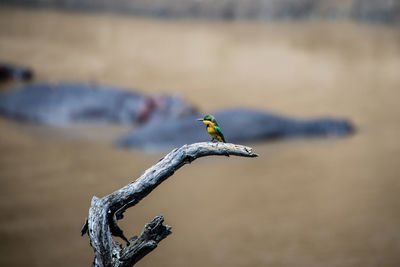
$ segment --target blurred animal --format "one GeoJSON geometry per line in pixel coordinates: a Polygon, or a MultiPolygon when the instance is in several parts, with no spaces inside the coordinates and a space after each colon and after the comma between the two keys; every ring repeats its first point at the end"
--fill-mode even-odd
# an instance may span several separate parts
{"type": "Polygon", "coordinates": [[[19,88],[5,92],[0,94],[0,114],[8,118],[35,123],[53,125],[66,125],[76,123],[106,123],[138,125],[154,121],[162,121],[173,118],[175,119],[196,113],[195,108],[176,95],[171,95],[149,96],[136,92],[124,90],[116,87],[92,84],[72,83],[37,83],[35,84],[29,84],[19,88]]]}
{"type": "MultiPolygon", "coordinates": [[[[218,119],[224,127],[224,133],[229,137],[229,141],[233,143],[241,143],[259,141],[265,141],[279,139],[296,137],[337,136],[344,136],[352,133],[354,129],[353,125],[348,120],[331,118],[313,118],[307,119],[291,118],[260,110],[235,108],[224,110],[213,113],[218,119]]],[[[161,121],[157,123],[150,123],[124,136],[117,141],[117,145],[128,148],[137,148],[152,151],[164,151],[190,143],[204,141],[207,137],[204,131],[199,130],[199,126],[196,122],[196,117],[193,115],[181,119],[161,121]]]]}
{"type": "MultiPolygon", "coordinates": [[[[151,151],[163,151],[190,143],[204,141],[207,137],[205,131],[201,131],[196,120],[199,114],[194,106],[187,103],[180,97],[173,95],[149,96],[136,92],[124,90],[120,88],[93,84],[69,83],[37,83],[23,86],[14,90],[9,90],[0,94],[0,115],[13,119],[34,123],[53,125],[69,125],[75,123],[94,123],[123,124],[135,126],[139,126],[126,135],[119,138],[116,142],[120,147],[135,148],[151,151]]],[[[224,126],[224,131],[229,137],[229,141],[235,143],[262,141],[293,137],[336,136],[344,136],[352,133],[354,129],[353,125],[348,120],[331,118],[313,118],[307,119],[291,118],[260,110],[235,108],[213,113],[224,126]]],[[[214,116],[208,115],[201,120],[207,125],[207,131],[214,140],[225,142],[224,136],[214,116]]]]}

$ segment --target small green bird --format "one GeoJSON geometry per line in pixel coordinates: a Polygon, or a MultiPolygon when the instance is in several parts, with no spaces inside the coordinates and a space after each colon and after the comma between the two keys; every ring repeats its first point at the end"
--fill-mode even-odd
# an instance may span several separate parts
{"type": "Polygon", "coordinates": [[[226,143],[224,136],[214,116],[210,115],[207,115],[203,118],[198,119],[198,121],[201,121],[206,124],[206,129],[209,134],[212,138],[211,142],[212,141],[215,140],[226,143]]]}

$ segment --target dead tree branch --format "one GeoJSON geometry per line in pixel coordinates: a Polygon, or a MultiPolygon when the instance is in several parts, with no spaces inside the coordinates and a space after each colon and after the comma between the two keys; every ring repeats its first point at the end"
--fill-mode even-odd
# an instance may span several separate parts
{"type": "Polygon", "coordinates": [[[147,254],[157,247],[159,242],[171,233],[171,227],[163,225],[164,218],[160,216],[155,217],[151,222],[147,224],[139,237],[134,237],[129,240],[124,236],[123,232],[117,224],[117,220],[122,219],[124,211],[128,208],[135,205],[166,179],[174,174],[174,172],[184,165],[190,163],[194,160],[201,157],[213,155],[222,155],[227,156],[232,155],[244,157],[257,157],[258,155],[252,152],[251,148],[239,145],[222,143],[203,142],[183,146],[170,152],[156,164],[145,171],[139,178],[120,189],[102,198],[93,197],[89,211],[88,219],[82,229],[82,235],[88,232],[90,243],[94,250],[95,256],[93,266],[132,266],[147,254]],[[127,246],[123,249],[122,245],[112,239],[112,235],[120,237],[127,242],[127,246]]]}

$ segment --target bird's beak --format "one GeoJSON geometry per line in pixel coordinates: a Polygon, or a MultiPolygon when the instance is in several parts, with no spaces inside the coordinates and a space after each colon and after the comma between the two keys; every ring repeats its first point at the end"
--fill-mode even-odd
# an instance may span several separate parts
{"type": "Polygon", "coordinates": [[[202,120],[204,119],[201,118],[197,119],[197,121],[204,121],[202,120]]]}

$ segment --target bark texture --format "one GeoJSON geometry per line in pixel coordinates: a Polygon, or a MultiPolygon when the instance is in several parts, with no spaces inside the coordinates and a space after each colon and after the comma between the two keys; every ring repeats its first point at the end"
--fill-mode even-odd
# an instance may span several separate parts
{"type": "Polygon", "coordinates": [[[126,209],[135,205],[146,196],[161,183],[174,174],[174,172],[184,165],[190,163],[194,160],[201,157],[213,155],[220,155],[227,156],[232,155],[246,157],[257,157],[258,155],[254,153],[251,148],[245,146],[233,144],[206,142],[202,142],[183,146],[178,149],[174,149],[157,163],[145,171],[139,178],[120,189],[102,198],[93,197],[89,211],[89,215],[81,231],[82,235],[88,233],[90,239],[90,243],[94,250],[95,256],[93,266],[132,266],[147,254],[157,247],[157,244],[171,233],[170,226],[163,225],[164,220],[163,216],[157,216],[145,226],[143,231],[139,237],[133,237],[128,240],[124,235],[122,231],[117,224],[117,220],[123,219],[123,214],[126,209]],[[119,237],[126,241],[127,245],[125,248],[111,237],[113,236],[119,237]]]}

